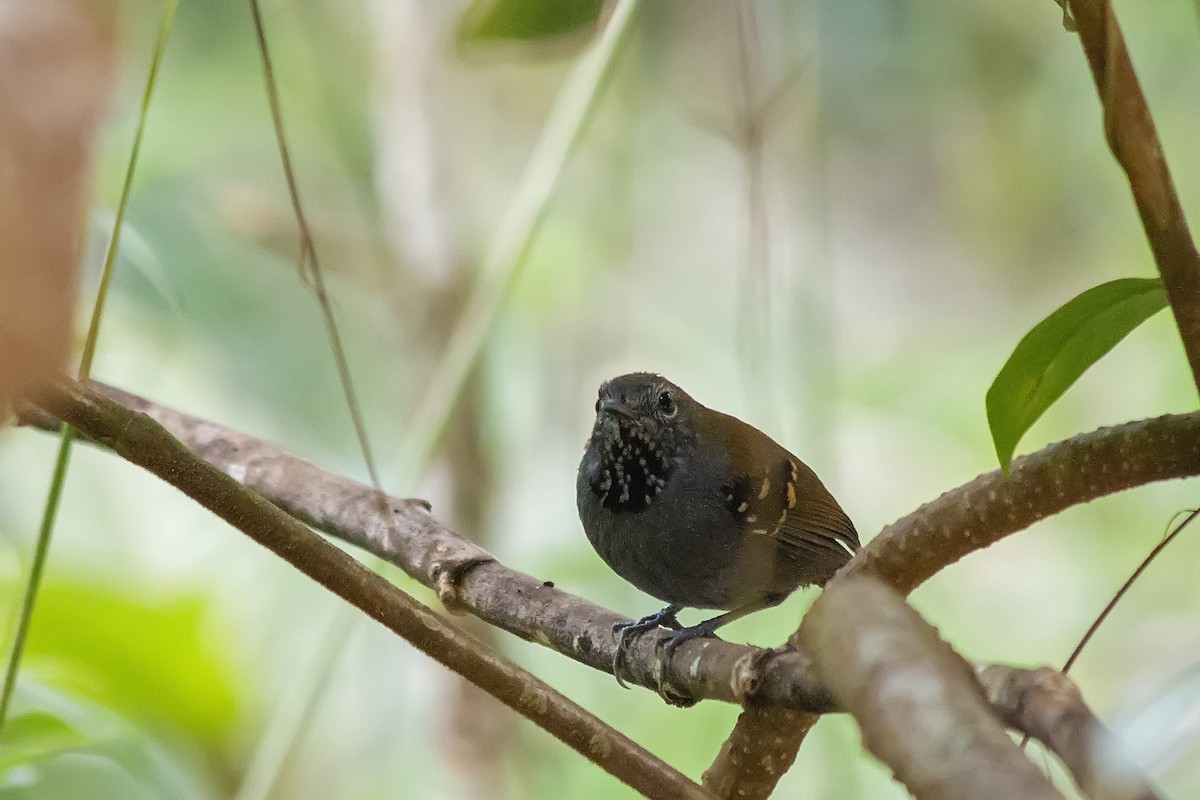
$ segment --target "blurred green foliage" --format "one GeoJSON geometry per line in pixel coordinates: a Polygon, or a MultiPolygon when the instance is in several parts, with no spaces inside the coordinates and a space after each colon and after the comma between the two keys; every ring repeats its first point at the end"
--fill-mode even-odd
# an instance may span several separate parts
{"type": "Polygon", "coordinates": [[[459,31],[460,39],[478,41],[495,39],[508,40],[540,40],[577,32],[582,28],[594,26],[603,5],[603,0],[564,0],[548,3],[537,0],[475,0],[464,14],[459,31]]]}
{"type": "MultiPolygon", "coordinates": [[[[731,3],[645,3],[634,40],[562,182],[524,275],[479,369],[483,452],[493,475],[479,536],[504,562],[635,617],[655,605],[609,572],[587,546],[574,515],[573,480],[598,382],[630,368],[659,369],[706,403],[749,418],[814,465],[866,535],[996,462],[980,400],[1018,339],[1081,287],[1154,270],[1125,182],[1104,146],[1101,116],[1082,53],[1053,2],[756,2],[763,97],[783,86],[764,150],[770,241],[771,376],[745,374],[737,346],[747,227],[743,152],[709,131],[735,129],[741,101],[731,3]],[[748,414],[764,391],[776,396],[777,417],[748,414]]],[[[273,710],[321,643],[314,637],[336,602],[158,482],[87,447],[75,455],[36,625],[15,740],[0,740],[0,762],[26,761],[0,777],[0,797],[230,797],[273,710]],[[142,752],[142,760],[82,753],[115,738],[142,752]],[[51,688],[29,700],[34,679],[51,688]]],[[[457,48],[469,3],[282,1],[263,4],[301,186],[385,476],[454,315],[451,286],[467,283],[506,205],[567,65],[561,54],[512,46],[479,64],[457,48]]],[[[274,441],[326,468],[364,476],[316,308],[294,267],[298,250],[244,0],[182,3],[134,187],[129,229],[96,365],[98,378],[274,441]]],[[[630,791],[506,711],[484,708],[492,727],[458,715],[451,681],[375,624],[358,623],[306,733],[283,762],[273,800],[335,797],[522,796],[628,797],[630,791]],[[502,765],[472,783],[483,752],[502,765]]],[[[1029,664],[1058,663],[1178,508],[1194,504],[1194,481],[1148,488],[1072,510],[951,567],[915,593],[913,603],[968,657],[1029,664]]],[[[1196,731],[1147,725],[1137,709],[1200,704],[1197,682],[1182,680],[1200,659],[1200,572],[1194,539],[1186,534],[1125,600],[1075,668],[1086,698],[1126,738],[1168,796],[1200,794],[1196,731]]],[[[1024,433],[1030,448],[1101,425],[1195,407],[1195,395],[1169,315],[1159,315],[1087,372],[1024,433]]],[[[1200,38],[1189,3],[1118,8],[1186,209],[1200,208],[1200,38]]],[[[680,711],[530,644],[500,636],[503,651],[692,776],[703,773],[736,718],[736,709],[711,703],[680,711]]],[[[20,429],[0,433],[0,598],[14,596],[44,495],[54,440],[20,429]]],[[[852,722],[837,716],[820,722],[778,790],[780,796],[900,798],[905,794],[862,749],[852,722]]],[[[121,88],[97,167],[95,243],[116,196],[158,11],[152,3],[124,5],[121,88]]],[[[731,626],[728,639],[772,646],[792,632],[813,591],[731,626]]],[[[453,470],[444,462],[420,491],[444,514],[453,470]]],[[[550,31],[580,25],[598,4],[578,3],[572,15],[534,19],[550,31]]]]}
{"type": "MultiPolygon", "coordinates": [[[[125,714],[183,732],[209,747],[220,743],[227,737],[238,712],[235,679],[229,659],[204,625],[211,604],[204,594],[174,593],[156,597],[156,593],[92,581],[66,581],[57,573],[42,588],[30,634],[26,663],[35,673],[53,676],[58,687],[71,688],[125,714]]],[[[14,592],[13,586],[3,586],[2,592],[14,592]]]]}
{"type": "Polygon", "coordinates": [[[12,715],[7,723],[0,749],[0,798],[7,800],[70,800],[85,797],[91,800],[136,800],[168,797],[186,800],[211,796],[211,788],[199,777],[194,764],[178,751],[171,753],[132,723],[102,705],[86,702],[22,678],[17,690],[12,715]]]}

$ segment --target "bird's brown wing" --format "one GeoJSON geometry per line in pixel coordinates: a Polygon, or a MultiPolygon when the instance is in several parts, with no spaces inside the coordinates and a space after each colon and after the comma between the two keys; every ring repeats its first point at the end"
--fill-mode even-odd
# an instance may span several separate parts
{"type": "Polygon", "coordinates": [[[853,524],[813,471],[797,459],[786,456],[764,474],[755,475],[743,474],[736,476],[721,488],[722,498],[743,529],[751,533],[775,538],[783,549],[800,559],[831,563],[835,568],[846,562],[861,547],[853,524]]]}

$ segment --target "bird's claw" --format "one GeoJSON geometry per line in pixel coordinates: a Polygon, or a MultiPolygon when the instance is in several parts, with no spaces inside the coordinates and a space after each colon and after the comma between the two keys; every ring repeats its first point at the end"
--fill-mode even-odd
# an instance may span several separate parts
{"type": "Polygon", "coordinates": [[[627,649],[632,638],[642,633],[662,627],[679,632],[682,628],[676,617],[679,609],[669,606],[661,610],[636,621],[632,620],[614,624],[612,628],[613,635],[618,639],[613,658],[613,674],[621,688],[629,688],[622,677],[623,673],[627,674],[626,665],[627,649]]]}
{"type": "Polygon", "coordinates": [[[715,638],[716,634],[714,629],[705,622],[691,627],[676,629],[675,633],[659,640],[657,644],[657,654],[662,661],[668,661],[672,658],[675,651],[681,644],[694,639],[705,638],[715,638]]]}

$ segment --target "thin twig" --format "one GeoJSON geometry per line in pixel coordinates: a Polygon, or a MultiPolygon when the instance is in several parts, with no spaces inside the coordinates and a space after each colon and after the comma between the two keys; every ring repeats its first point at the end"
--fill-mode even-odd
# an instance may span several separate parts
{"type": "MultiPolygon", "coordinates": [[[[1188,513],[1185,519],[1172,529],[1159,544],[1155,546],[1113,596],[1087,629],[1074,649],[1064,663],[1061,672],[1064,676],[1069,672],[1095,634],[1123,597],[1150,564],[1200,513],[1200,508],[1188,513]]],[[[1026,733],[1021,742],[1021,748],[1027,744],[1030,735],[1026,733]]]]}
{"type": "Polygon", "coordinates": [[[1143,560],[1092,623],[1063,665],[1061,672],[1065,675],[1069,672],[1087,644],[1123,597],[1150,564],[1200,513],[1200,508],[1191,511],[1143,560]]]}
{"type": "Polygon", "coordinates": [[[284,127],[281,103],[267,42],[258,0],[248,0],[257,38],[273,125],[292,208],[300,233],[301,246],[298,262],[301,277],[311,284],[321,311],[344,395],[358,442],[372,485],[382,492],[382,485],[371,449],[361,408],[350,372],[347,356],[328,295],[323,273],[309,225],[301,202],[298,185],[284,127]]]}

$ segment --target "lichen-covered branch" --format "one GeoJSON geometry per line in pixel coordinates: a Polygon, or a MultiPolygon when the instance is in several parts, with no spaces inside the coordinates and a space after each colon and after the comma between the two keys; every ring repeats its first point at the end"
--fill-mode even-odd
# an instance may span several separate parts
{"type": "Polygon", "coordinates": [[[866,748],[887,765],[918,800],[994,799],[1059,800],[1063,798],[1010,738],[1003,724],[989,708],[969,664],[950,648],[895,590],[868,576],[833,581],[804,618],[798,633],[836,700],[858,721],[866,748]]]}
{"type": "MultiPolygon", "coordinates": [[[[77,429],[80,434],[160,477],[334,593],[386,626],[424,653],[488,692],[592,761],[648,797],[701,799],[711,796],[698,785],[532,675],[488,648],[309,530],[289,514],[189,449],[150,416],[129,409],[71,381],[61,380],[38,400],[39,406],[77,429]]],[[[410,505],[423,514],[420,503],[410,505]]]]}
{"type": "Polygon", "coordinates": [[[743,711],[732,733],[724,741],[716,759],[703,776],[703,785],[719,797],[745,799],[769,797],[777,783],[795,761],[800,744],[819,719],[819,715],[783,707],[754,707],[743,711]]]}

